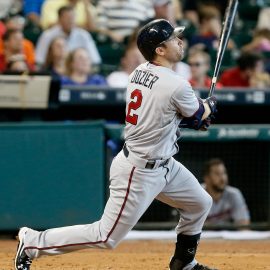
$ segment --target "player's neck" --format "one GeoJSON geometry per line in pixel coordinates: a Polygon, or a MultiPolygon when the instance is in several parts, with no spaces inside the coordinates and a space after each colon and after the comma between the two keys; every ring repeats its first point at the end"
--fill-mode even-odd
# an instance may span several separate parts
{"type": "Polygon", "coordinates": [[[155,60],[151,61],[151,63],[158,66],[162,66],[170,69],[173,69],[174,63],[169,62],[167,59],[161,58],[156,58],[155,60]]]}

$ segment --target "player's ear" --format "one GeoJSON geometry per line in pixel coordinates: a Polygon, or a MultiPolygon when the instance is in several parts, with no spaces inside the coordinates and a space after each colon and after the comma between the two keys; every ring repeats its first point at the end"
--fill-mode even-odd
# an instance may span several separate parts
{"type": "Polygon", "coordinates": [[[156,54],[163,56],[164,56],[165,52],[163,47],[159,46],[161,47],[157,47],[155,50],[156,54]]]}

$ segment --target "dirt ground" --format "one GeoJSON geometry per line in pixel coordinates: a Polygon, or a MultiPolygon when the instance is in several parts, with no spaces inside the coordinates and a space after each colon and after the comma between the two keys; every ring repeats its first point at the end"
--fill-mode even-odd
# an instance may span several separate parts
{"type": "MultiPolygon", "coordinates": [[[[45,257],[39,259],[34,262],[30,270],[46,270],[50,269],[59,270],[69,270],[73,269],[84,270],[153,270],[163,270],[168,269],[168,261],[173,251],[174,245],[171,241],[125,241],[112,251],[100,250],[85,250],[78,252],[66,254],[61,256],[45,257]]],[[[197,259],[202,263],[215,267],[220,270],[239,270],[270,269],[270,240],[258,241],[235,241],[213,240],[202,240],[199,247],[197,259]]],[[[0,240],[0,270],[13,270],[13,260],[16,248],[16,241],[10,240],[0,240]]]]}

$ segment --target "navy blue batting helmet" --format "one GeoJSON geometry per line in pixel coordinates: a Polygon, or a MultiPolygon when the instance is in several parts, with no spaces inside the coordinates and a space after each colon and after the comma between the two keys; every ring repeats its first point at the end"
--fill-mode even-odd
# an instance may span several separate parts
{"type": "Polygon", "coordinates": [[[144,26],[140,29],[137,38],[137,45],[140,51],[143,55],[145,59],[149,61],[153,60],[153,58],[155,54],[155,50],[158,46],[167,41],[173,38],[180,36],[180,34],[184,31],[185,27],[183,26],[178,27],[174,28],[170,23],[170,22],[164,19],[157,19],[150,22],[144,26]]]}

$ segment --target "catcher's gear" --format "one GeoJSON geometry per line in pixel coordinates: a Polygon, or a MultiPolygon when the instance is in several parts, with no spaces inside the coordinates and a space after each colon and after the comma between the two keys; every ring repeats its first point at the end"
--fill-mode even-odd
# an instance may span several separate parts
{"type": "Polygon", "coordinates": [[[169,40],[179,36],[184,31],[185,27],[183,26],[178,27],[174,28],[170,23],[170,22],[164,19],[156,19],[158,20],[154,20],[147,24],[142,28],[140,30],[138,34],[137,41],[137,45],[140,51],[143,55],[146,60],[151,61],[152,61],[155,54],[155,49],[163,43],[169,40]]]}

